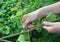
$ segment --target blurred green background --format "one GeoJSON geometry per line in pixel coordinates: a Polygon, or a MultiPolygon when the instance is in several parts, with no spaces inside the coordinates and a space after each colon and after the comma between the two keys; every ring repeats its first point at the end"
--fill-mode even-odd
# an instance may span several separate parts
{"type": "MultiPolygon", "coordinates": [[[[21,23],[23,22],[21,21],[24,14],[24,15],[30,12],[31,12],[39,8],[41,8],[42,7],[50,4],[52,4],[58,1],[58,0],[0,0],[0,37],[7,36],[12,34],[15,34],[21,32],[21,30],[23,30],[22,25],[21,23]]],[[[7,40],[13,41],[12,42],[60,42],[60,34],[49,34],[49,35],[46,33],[46,31],[42,30],[41,32],[39,30],[34,30],[34,31],[32,31],[32,33],[30,34],[31,36],[30,36],[30,41],[22,41],[19,39],[19,35],[15,37],[8,38],[7,40]],[[44,31],[44,32],[43,31],[44,31]],[[33,34],[32,34],[33,33],[33,34]],[[48,35],[48,36],[47,36],[48,35]],[[19,39],[19,40],[18,39],[19,39]],[[20,40],[20,41],[19,41],[20,40]]],[[[37,22],[37,21],[36,21],[37,22]]],[[[39,23],[39,22],[38,22],[39,23]]],[[[22,37],[23,38],[23,37],[22,37]]],[[[2,41],[1,42],[2,42],[2,41]]]]}

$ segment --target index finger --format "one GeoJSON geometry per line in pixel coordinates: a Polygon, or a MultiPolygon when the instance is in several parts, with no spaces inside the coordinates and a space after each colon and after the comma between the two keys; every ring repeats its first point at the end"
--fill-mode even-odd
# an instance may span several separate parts
{"type": "Polygon", "coordinates": [[[49,26],[51,26],[55,23],[44,21],[43,20],[42,25],[49,26]]]}
{"type": "Polygon", "coordinates": [[[28,16],[26,15],[24,15],[22,19],[22,23],[24,23],[26,20],[28,16]]]}

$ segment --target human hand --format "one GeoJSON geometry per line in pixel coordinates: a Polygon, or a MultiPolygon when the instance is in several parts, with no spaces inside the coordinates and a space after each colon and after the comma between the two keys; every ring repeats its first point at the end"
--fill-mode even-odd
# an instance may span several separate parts
{"type": "Polygon", "coordinates": [[[37,19],[38,18],[38,14],[35,14],[38,12],[34,12],[27,14],[23,16],[22,21],[22,26],[27,28],[31,28],[33,25],[33,21],[37,19]]]}
{"type": "Polygon", "coordinates": [[[45,25],[41,27],[45,28],[44,29],[51,33],[60,33],[60,22],[47,22],[45,21],[41,24],[45,25]]]}

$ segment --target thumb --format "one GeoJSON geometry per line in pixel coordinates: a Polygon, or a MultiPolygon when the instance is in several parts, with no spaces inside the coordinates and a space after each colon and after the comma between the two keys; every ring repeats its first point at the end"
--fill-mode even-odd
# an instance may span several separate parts
{"type": "Polygon", "coordinates": [[[53,32],[53,27],[43,26],[43,28],[49,32],[53,32]]]}
{"type": "Polygon", "coordinates": [[[22,23],[23,28],[27,26],[30,21],[28,18],[23,24],[22,23]]]}

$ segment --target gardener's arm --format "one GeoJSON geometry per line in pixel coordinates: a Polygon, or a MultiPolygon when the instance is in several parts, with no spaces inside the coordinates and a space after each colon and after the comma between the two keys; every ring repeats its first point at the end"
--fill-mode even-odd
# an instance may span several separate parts
{"type": "Polygon", "coordinates": [[[47,15],[48,12],[53,11],[55,13],[60,13],[60,2],[57,2],[57,3],[50,5],[43,7],[39,9],[37,10],[39,10],[39,14],[38,17],[47,15]]]}
{"type": "Polygon", "coordinates": [[[23,16],[22,21],[23,28],[24,27],[31,28],[33,23],[32,22],[38,18],[42,16],[48,15],[47,14],[48,12],[53,11],[55,13],[60,13],[60,2],[57,2],[57,3],[43,7],[33,12],[27,14],[23,16]]]}

